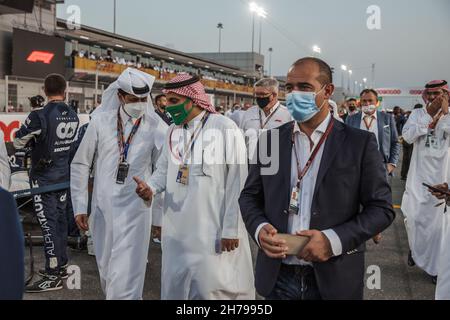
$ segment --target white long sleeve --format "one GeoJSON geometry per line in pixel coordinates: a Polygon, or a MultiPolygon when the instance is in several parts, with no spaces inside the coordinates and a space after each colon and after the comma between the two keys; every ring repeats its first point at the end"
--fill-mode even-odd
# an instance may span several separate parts
{"type": "MultiPolygon", "coordinates": [[[[157,162],[156,163],[156,169],[147,183],[155,194],[161,193],[161,192],[165,191],[166,187],[167,178],[168,158],[168,142],[166,141],[163,146],[161,153],[157,162]]],[[[151,156],[156,160],[156,154],[151,156]]]]}
{"type": "Polygon", "coordinates": [[[402,131],[402,135],[404,139],[407,143],[412,144],[420,137],[425,135],[428,133],[429,125],[433,120],[431,116],[427,113],[426,109],[417,109],[412,112],[402,131]]]}
{"type": "Polygon", "coordinates": [[[450,114],[448,114],[446,115],[440,119],[439,124],[440,122],[440,127],[445,133],[450,134],[450,114]]]}
{"type": "MultiPolygon", "coordinates": [[[[152,225],[154,226],[161,227],[162,225],[163,212],[164,202],[164,193],[159,193],[154,196],[152,203],[152,225]]],[[[151,172],[153,173],[156,169],[156,164],[161,155],[163,146],[164,145],[160,146],[161,150],[157,150],[158,146],[154,147],[152,151],[152,168],[151,172]]]]}
{"type": "Polygon", "coordinates": [[[3,132],[0,131],[0,187],[4,188],[4,189],[8,190],[10,186],[10,176],[11,174],[6,147],[4,140],[3,132]]]}
{"type": "Polygon", "coordinates": [[[225,178],[225,212],[223,220],[222,235],[221,234],[222,239],[238,239],[240,234],[239,229],[240,207],[239,209],[238,199],[243,188],[248,172],[246,149],[245,141],[240,130],[237,128],[234,130],[229,130],[225,136],[226,157],[227,171],[225,178]]]}
{"type": "Polygon", "coordinates": [[[87,214],[88,206],[88,185],[91,167],[96,153],[98,142],[98,135],[94,118],[90,123],[81,143],[73,160],[71,166],[71,193],[74,215],[87,214]]]}

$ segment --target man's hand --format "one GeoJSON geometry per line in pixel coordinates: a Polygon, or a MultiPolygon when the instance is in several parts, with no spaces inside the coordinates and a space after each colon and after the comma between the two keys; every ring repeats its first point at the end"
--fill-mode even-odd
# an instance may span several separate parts
{"type": "Polygon", "coordinates": [[[150,187],[142,180],[137,177],[133,177],[134,180],[137,184],[136,192],[140,198],[141,198],[145,201],[151,201],[153,196],[153,193],[150,187]]]}
{"type": "MultiPolygon", "coordinates": [[[[435,197],[440,200],[442,200],[446,199],[447,196],[444,193],[432,191],[433,190],[429,190],[432,194],[435,197]]],[[[434,188],[436,188],[445,191],[449,190],[449,187],[447,183],[445,183],[443,184],[434,186],[434,188]]]]}
{"type": "Polygon", "coordinates": [[[387,170],[388,174],[392,174],[392,173],[396,168],[395,166],[391,164],[387,164],[387,170]]]}
{"type": "Polygon", "coordinates": [[[306,230],[308,231],[297,232],[297,235],[301,236],[305,236],[310,238],[309,242],[303,250],[297,257],[308,262],[325,262],[329,260],[333,255],[330,241],[325,234],[320,231],[314,230],[306,230]]]}
{"type": "Polygon", "coordinates": [[[221,246],[222,252],[229,252],[233,251],[239,247],[239,239],[221,239],[221,246]]]}
{"type": "Polygon", "coordinates": [[[152,226],[152,239],[158,239],[156,240],[161,241],[162,228],[158,226],[152,226]]]}
{"type": "Polygon", "coordinates": [[[382,239],[382,235],[381,234],[377,234],[376,236],[372,238],[373,242],[378,245],[379,244],[380,244],[382,239]]]}
{"type": "Polygon", "coordinates": [[[88,219],[88,215],[86,214],[80,214],[75,216],[75,221],[79,229],[83,231],[88,231],[89,229],[88,219]]]}
{"type": "Polygon", "coordinates": [[[276,229],[272,225],[268,224],[263,227],[258,234],[258,238],[260,246],[267,256],[274,259],[285,259],[287,254],[288,248],[285,240],[277,239],[275,237],[278,233],[276,229]]]}
{"type": "MultiPolygon", "coordinates": [[[[431,117],[435,117],[441,109],[442,111],[443,109],[443,104],[444,96],[442,95],[437,97],[433,100],[433,101],[427,108],[427,110],[429,114],[431,117]]],[[[447,110],[448,108],[448,103],[447,105],[447,110]]]]}

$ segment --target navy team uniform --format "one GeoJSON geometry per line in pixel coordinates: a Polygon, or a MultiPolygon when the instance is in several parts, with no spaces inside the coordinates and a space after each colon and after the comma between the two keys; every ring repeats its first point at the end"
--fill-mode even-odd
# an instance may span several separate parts
{"type": "MultiPolygon", "coordinates": [[[[70,165],[72,146],[79,124],[78,116],[73,109],[61,101],[54,101],[48,103],[43,109],[32,111],[27,118],[25,123],[16,134],[14,145],[18,150],[31,145],[32,150],[31,157],[32,165],[30,175],[30,184],[34,188],[66,182],[70,180],[70,165]]],[[[35,213],[42,229],[46,261],[45,272],[50,275],[59,275],[61,269],[68,264],[67,251],[67,236],[68,230],[66,213],[67,207],[67,190],[36,195],[33,197],[35,213]]]]}

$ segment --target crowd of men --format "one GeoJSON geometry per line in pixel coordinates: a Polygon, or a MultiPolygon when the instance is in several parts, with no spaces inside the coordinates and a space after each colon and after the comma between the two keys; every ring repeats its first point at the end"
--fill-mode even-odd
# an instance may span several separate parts
{"type": "MultiPolygon", "coordinates": [[[[382,242],[382,233],[395,219],[390,182],[399,162],[401,143],[411,160],[402,205],[411,251],[408,263],[426,271],[437,284],[436,299],[450,299],[450,280],[449,221],[445,213],[449,198],[448,160],[450,125],[448,84],[444,81],[432,81],[426,85],[423,97],[426,104],[406,117],[397,108],[392,116],[380,109],[378,93],[372,89],[362,91],[359,98],[346,101],[348,110],[344,118],[331,98],[334,92],[332,68],[320,59],[308,57],[294,62],[288,72],[286,107],[279,102],[279,85],[276,79],[264,78],[255,84],[255,106],[235,104],[225,116],[218,113],[207,95],[199,77],[181,73],[164,85],[163,95],[150,99],[155,77],[133,68],[128,68],[104,92],[101,105],[92,113],[90,123],[80,128],[77,114],[65,103],[66,81],[62,76],[51,73],[44,82],[47,105],[32,112],[16,134],[15,149],[32,148],[30,179],[32,189],[70,182],[70,187],[33,196],[35,213],[44,237],[45,268],[39,272],[42,278],[24,288],[26,292],[35,293],[62,289],[70,261],[67,252],[67,206],[71,202],[77,227],[91,235],[102,288],[107,299],[142,299],[150,239],[160,242],[162,251],[161,299],[254,299],[256,292],[268,299],[282,300],[363,299],[365,243],[372,239],[376,243],[382,242]],[[258,246],[255,270],[249,238],[258,246]]],[[[12,258],[1,267],[10,288],[24,279],[7,275],[23,271],[12,258]]],[[[9,169],[3,142],[0,151],[0,185],[8,191],[9,169]]],[[[5,209],[17,214],[7,191],[0,190],[0,200],[9,202],[5,209]]],[[[1,285],[0,297],[20,297],[22,290],[5,290],[1,285]]],[[[23,246],[20,228],[16,226],[16,239],[19,247],[23,246]]],[[[0,257],[12,253],[0,245],[0,257]]]]}

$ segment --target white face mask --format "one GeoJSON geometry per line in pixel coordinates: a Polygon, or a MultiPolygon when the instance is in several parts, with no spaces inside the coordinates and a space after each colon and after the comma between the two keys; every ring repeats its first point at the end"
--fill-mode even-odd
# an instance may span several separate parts
{"type": "Polygon", "coordinates": [[[374,105],[370,105],[368,106],[363,106],[361,107],[362,111],[363,112],[368,115],[372,115],[376,110],[377,108],[378,107],[374,105]]]}
{"type": "Polygon", "coordinates": [[[124,111],[130,116],[134,119],[136,119],[141,118],[144,114],[147,107],[147,102],[138,102],[136,103],[129,103],[124,105],[124,111]]]}

